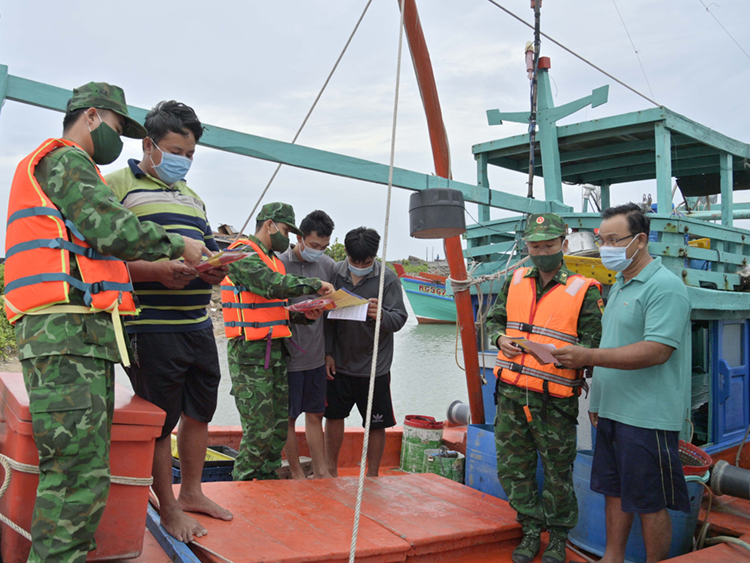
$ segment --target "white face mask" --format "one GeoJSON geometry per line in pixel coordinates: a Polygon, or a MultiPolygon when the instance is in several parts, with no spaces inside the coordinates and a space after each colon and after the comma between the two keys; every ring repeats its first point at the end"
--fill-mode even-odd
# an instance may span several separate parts
{"type": "Polygon", "coordinates": [[[631,258],[627,258],[626,253],[630,245],[637,239],[637,234],[626,247],[618,247],[602,246],[599,250],[603,266],[611,271],[621,272],[627,269],[631,264],[640,249],[635,252],[631,258]]]}

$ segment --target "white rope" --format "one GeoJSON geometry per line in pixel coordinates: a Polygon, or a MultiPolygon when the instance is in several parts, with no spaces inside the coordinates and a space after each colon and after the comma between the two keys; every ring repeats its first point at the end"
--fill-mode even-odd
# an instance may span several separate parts
{"type": "MultiPolygon", "coordinates": [[[[5,473],[3,482],[0,488],[0,499],[6,493],[10,485],[11,480],[12,470],[34,475],[38,475],[40,471],[37,465],[24,464],[13,459],[5,455],[0,454],[0,464],[3,468],[5,473]]],[[[150,486],[153,481],[152,477],[144,478],[140,478],[116,476],[112,476],[110,480],[111,484],[118,484],[136,486],[150,486]]],[[[13,522],[7,517],[0,513],[0,520],[29,541],[31,541],[31,534],[13,522]]]]}
{"type": "Polygon", "coordinates": [[[404,0],[400,0],[400,13],[399,36],[392,129],[389,172],[385,218],[382,259],[380,266],[379,289],[373,348],[373,356],[371,366],[362,453],[356,501],[354,522],[350,550],[349,563],[354,563],[355,559],[362,500],[371,422],[375,380],[376,374],[384,288],[384,282],[387,265],[386,260],[387,252],[391,201],[395,153],[396,131],[398,108],[404,24],[404,0]]]}
{"type": "MultiPolygon", "coordinates": [[[[329,83],[338,66],[349,46],[369,7],[373,0],[368,0],[366,5],[354,28],[317,96],[290,144],[295,144],[298,138],[308,121],[317,104],[329,83]]],[[[283,164],[279,163],[276,168],[245,222],[235,238],[235,242],[241,238],[242,234],[254,215],[257,209],[270,187],[283,164]]]]}

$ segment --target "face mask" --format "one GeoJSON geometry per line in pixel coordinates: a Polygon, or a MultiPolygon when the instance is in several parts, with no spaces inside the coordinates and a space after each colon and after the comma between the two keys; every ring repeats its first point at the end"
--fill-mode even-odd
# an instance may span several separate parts
{"type": "Polygon", "coordinates": [[[106,165],[115,161],[122,152],[123,144],[119,134],[101,119],[97,111],[97,116],[100,121],[100,125],[92,131],[89,125],[89,129],[94,149],[92,158],[95,163],[101,165],[106,165]]]}
{"type": "Polygon", "coordinates": [[[626,252],[628,247],[637,239],[635,238],[625,247],[616,247],[602,246],[599,250],[603,266],[611,271],[621,272],[627,269],[630,265],[640,249],[634,253],[633,257],[629,258],[626,257],[626,252]]]}
{"type": "Polygon", "coordinates": [[[310,262],[315,262],[320,259],[323,255],[325,251],[310,248],[306,246],[300,251],[300,254],[305,261],[310,262]]]}
{"type": "Polygon", "coordinates": [[[288,248],[290,243],[288,238],[281,233],[277,226],[277,232],[273,233],[269,233],[271,242],[272,249],[276,252],[285,252],[288,248]]]}
{"type": "Polygon", "coordinates": [[[561,263],[563,259],[563,252],[561,249],[557,254],[547,255],[530,256],[532,262],[540,271],[545,273],[554,271],[561,263]]]}
{"type": "Polygon", "coordinates": [[[153,158],[152,163],[154,170],[159,178],[166,184],[171,185],[178,181],[183,180],[186,176],[192,164],[192,160],[186,157],[165,152],[160,149],[156,143],[152,140],[153,146],[162,153],[162,158],[159,165],[153,165],[153,158]]]}
{"type": "Polygon", "coordinates": [[[358,268],[352,265],[347,258],[348,268],[354,275],[360,277],[364,277],[370,274],[373,270],[374,264],[366,268],[358,268]]]}

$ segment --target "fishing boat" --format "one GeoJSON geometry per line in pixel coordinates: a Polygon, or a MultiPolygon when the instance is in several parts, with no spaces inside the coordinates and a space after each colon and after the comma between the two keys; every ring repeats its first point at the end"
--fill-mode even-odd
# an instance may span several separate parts
{"type": "Polygon", "coordinates": [[[415,274],[407,274],[401,264],[393,263],[405,293],[410,303],[418,322],[422,324],[456,324],[456,309],[453,297],[446,294],[446,283],[447,277],[427,272],[422,272],[415,274]]]}
{"type": "MultiPolygon", "coordinates": [[[[405,432],[399,428],[388,430],[380,477],[360,480],[364,432],[347,428],[338,479],[312,481],[216,482],[203,484],[207,494],[234,512],[234,521],[224,522],[197,515],[210,534],[189,545],[174,541],[159,524],[158,512],[150,506],[122,514],[124,501],[113,500],[106,509],[123,520],[145,518],[148,530],[142,540],[142,554],[120,552],[119,560],[155,563],[165,562],[346,561],[389,562],[507,562],[522,533],[508,504],[491,491],[496,455],[491,437],[493,352],[477,347],[475,303],[488,303],[512,263],[519,264],[525,257],[519,237],[527,214],[552,211],[561,214],[573,230],[590,233],[599,226],[598,213],[576,212],[563,198],[563,183],[597,185],[603,208],[609,205],[611,190],[626,182],[656,179],[656,202],[671,202],[673,176],[687,201],[696,203],[677,215],[668,204],[657,208],[651,222],[656,238],[649,248],[686,283],[693,305],[693,403],[689,417],[695,429],[692,440],[717,459],[750,467],[750,450],[742,449],[750,422],[750,292],[745,294],[749,231],[734,227],[733,220],[745,215],[749,206],[733,204],[733,193],[750,152],[750,147],[662,107],[558,127],[557,121],[589,105],[594,109],[607,101],[607,87],[598,88],[586,97],[555,108],[550,83],[550,60],[538,59],[537,111],[488,111],[489,125],[510,121],[526,122],[535,112],[539,130],[474,145],[478,174],[475,185],[451,179],[447,142],[431,66],[414,1],[404,0],[403,21],[429,124],[437,175],[426,174],[335,153],[208,125],[201,145],[272,162],[414,191],[445,187],[461,192],[465,201],[479,204],[479,222],[467,227],[465,250],[458,236],[444,241],[452,275],[446,281],[446,299],[452,296],[462,341],[472,425],[444,427],[442,443],[466,456],[466,485],[432,474],[406,474],[399,469],[405,432]],[[520,173],[528,170],[531,146],[531,178],[543,178],[544,192],[525,197],[490,188],[489,166],[520,173]],[[721,210],[699,210],[695,199],[721,194],[721,210]],[[491,220],[491,207],[514,213],[513,217],[491,220]],[[479,264],[468,279],[465,257],[479,264]]],[[[21,433],[28,402],[18,374],[2,374],[4,415],[0,423],[0,451],[33,466],[33,445],[18,451],[8,449],[14,433],[21,433]]],[[[0,102],[7,100],[63,112],[71,91],[12,75],[7,66],[0,66],[0,102]]],[[[701,513],[721,535],[750,539],[750,511],[747,504],[727,497],[714,500],[712,514],[701,513]]],[[[671,560],[681,562],[750,561],[744,549],[727,541],[671,560]]],[[[134,441],[132,412],[147,413],[152,428],[160,426],[155,413],[122,390],[118,390],[120,436],[134,441]]],[[[211,427],[210,444],[237,448],[242,430],[232,427],[211,427]]],[[[576,263],[567,257],[570,267],[593,268],[587,272],[607,284],[609,274],[596,263],[576,263]]],[[[137,471],[148,474],[151,464],[148,448],[140,448],[137,471]]],[[[6,467],[5,476],[33,485],[33,475],[6,467]]],[[[97,540],[101,550],[118,540],[116,528],[97,540]]],[[[113,475],[126,469],[113,450],[113,475]]],[[[2,545],[18,532],[2,525],[2,545]]],[[[592,560],[570,545],[568,558],[592,560]]],[[[130,107],[131,116],[142,121],[146,110],[130,107]]],[[[303,434],[298,435],[302,455],[308,453],[303,434]]],[[[144,443],[153,438],[153,430],[139,433],[144,443]]],[[[578,441],[584,448],[591,443],[583,431],[578,441]]],[[[17,555],[5,550],[4,560],[17,555]]]]}

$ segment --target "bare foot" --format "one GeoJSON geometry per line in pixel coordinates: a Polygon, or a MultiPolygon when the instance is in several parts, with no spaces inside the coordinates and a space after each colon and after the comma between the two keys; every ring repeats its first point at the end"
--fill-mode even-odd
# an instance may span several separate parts
{"type": "Polygon", "coordinates": [[[214,518],[229,521],[233,519],[233,514],[228,510],[220,506],[215,502],[207,497],[201,491],[195,495],[181,492],[177,500],[184,511],[189,512],[197,512],[206,514],[214,518]]]}
{"type": "Polygon", "coordinates": [[[304,472],[301,467],[297,468],[292,468],[290,467],[291,478],[297,480],[304,480],[307,478],[304,472]]]}
{"type": "Polygon", "coordinates": [[[315,474],[311,475],[312,480],[313,479],[329,479],[334,477],[327,471],[326,472],[318,475],[315,474]]]}
{"type": "Polygon", "coordinates": [[[167,507],[162,507],[160,515],[162,525],[167,531],[170,534],[179,541],[188,543],[195,538],[199,538],[209,533],[199,522],[185,513],[179,505],[176,503],[167,507]]]}

